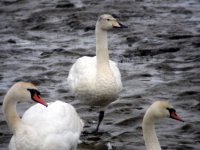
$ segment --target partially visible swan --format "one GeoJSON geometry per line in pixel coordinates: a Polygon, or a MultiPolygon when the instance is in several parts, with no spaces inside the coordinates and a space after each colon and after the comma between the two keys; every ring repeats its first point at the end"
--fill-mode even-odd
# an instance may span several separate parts
{"type": "MultiPolygon", "coordinates": [[[[104,107],[118,98],[119,94],[122,89],[121,75],[119,70],[117,64],[109,59],[108,49],[107,32],[108,31],[114,28],[123,28],[127,27],[117,21],[113,16],[108,14],[104,14],[99,17],[97,22],[95,31],[96,35],[96,56],[92,57],[84,56],[80,58],[74,63],[69,72],[68,78],[68,82],[70,90],[84,103],[93,106],[99,106],[104,107]]],[[[100,111],[98,125],[96,131],[98,131],[99,126],[104,116],[104,111],[100,111]]]]}
{"type": "Polygon", "coordinates": [[[154,123],[157,122],[155,121],[161,118],[168,117],[179,121],[183,121],[176,113],[175,109],[167,102],[163,101],[156,101],[149,107],[144,116],[143,121],[142,127],[143,129],[143,135],[145,143],[146,149],[147,150],[161,150],[161,148],[155,131],[155,127],[154,123]]]}
{"type": "Polygon", "coordinates": [[[75,150],[77,146],[78,140],[83,127],[83,124],[73,106],[69,104],[59,101],[47,104],[40,96],[40,93],[32,83],[22,82],[18,82],[10,88],[5,96],[3,103],[3,109],[4,115],[8,124],[14,135],[12,137],[9,146],[9,150],[75,150]],[[18,115],[16,109],[16,105],[18,101],[29,101],[32,100],[40,103],[33,106],[28,109],[24,114],[22,120],[18,115]]]}

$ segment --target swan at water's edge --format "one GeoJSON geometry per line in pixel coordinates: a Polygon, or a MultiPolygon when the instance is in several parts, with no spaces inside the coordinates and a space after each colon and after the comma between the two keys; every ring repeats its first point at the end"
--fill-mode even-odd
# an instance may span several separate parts
{"type": "MultiPolygon", "coordinates": [[[[117,64],[109,59],[108,48],[107,35],[107,31],[108,31],[114,28],[127,28],[116,20],[113,16],[108,14],[104,14],[99,17],[97,21],[95,30],[96,36],[96,56],[92,57],[84,56],[78,59],[72,66],[69,72],[68,79],[67,77],[69,87],[72,92],[85,104],[92,106],[99,106],[103,108],[112,102],[116,100],[119,96],[119,94],[122,89],[121,75],[119,70],[117,64]]],[[[96,131],[98,131],[99,126],[104,116],[104,111],[100,111],[99,115],[99,119],[96,131]]]]}

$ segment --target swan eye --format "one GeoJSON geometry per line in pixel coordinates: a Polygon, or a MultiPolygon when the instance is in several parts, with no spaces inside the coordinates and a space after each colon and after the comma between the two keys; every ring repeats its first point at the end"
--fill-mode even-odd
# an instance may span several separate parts
{"type": "Polygon", "coordinates": [[[110,21],[110,19],[107,19],[107,21],[110,21]]]}

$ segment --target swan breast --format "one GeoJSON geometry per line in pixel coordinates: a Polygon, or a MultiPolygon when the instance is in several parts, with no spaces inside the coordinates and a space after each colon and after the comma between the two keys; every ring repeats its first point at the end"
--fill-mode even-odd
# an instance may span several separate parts
{"type": "Polygon", "coordinates": [[[89,57],[86,56],[79,58],[75,64],[72,67],[69,74],[68,79],[68,83],[72,92],[82,100],[84,100],[84,103],[101,106],[102,105],[106,105],[115,100],[119,95],[120,90],[121,92],[122,86],[121,79],[121,75],[116,63],[110,60],[109,61],[109,69],[101,70],[97,70],[97,66],[96,57],[89,57]]]}

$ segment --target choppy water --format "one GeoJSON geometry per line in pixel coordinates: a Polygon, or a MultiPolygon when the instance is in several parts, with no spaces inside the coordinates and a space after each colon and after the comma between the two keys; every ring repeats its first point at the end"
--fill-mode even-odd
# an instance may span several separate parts
{"type": "MultiPolygon", "coordinates": [[[[141,121],[147,107],[155,100],[161,99],[170,101],[185,121],[185,123],[177,122],[173,120],[165,119],[158,122],[157,126],[157,132],[161,145],[164,150],[190,150],[199,149],[200,145],[200,53],[200,1],[196,0],[177,0],[163,1],[157,0],[137,1],[127,0],[123,1],[107,0],[102,1],[82,0],[71,1],[63,0],[47,0],[35,1],[29,0],[25,1],[21,0],[0,0],[0,6],[0,110],[2,105],[2,101],[6,91],[11,85],[17,81],[31,81],[37,84],[44,98],[48,101],[52,101],[58,99],[71,103],[76,107],[81,116],[85,121],[85,130],[90,131],[95,128],[98,115],[94,108],[79,104],[78,102],[68,90],[66,80],[69,69],[76,59],[82,56],[87,55],[91,56],[95,55],[95,45],[94,26],[97,20],[97,16],[103,13],[111,13],[119,15],[123,23],[129,26],[127,30],[114,31],[109,34],[109,46],[110,58],[118,63],[122,74],[124,88],[119,99],[106,111],[105,119],[101,127],[102,135],[87,135],[83,134],[81,137],[82,143],[78,146],[78,150],[95,149],[104,150],[109,142],[115,150],[145,149],[142,136],[141,121]]],[[[6,149],[11,136],[1,110],[0,115],[0,149],[6,149]]],[[[21,115],[32,104],[20,104],[17,109],[21,115]]]]}

